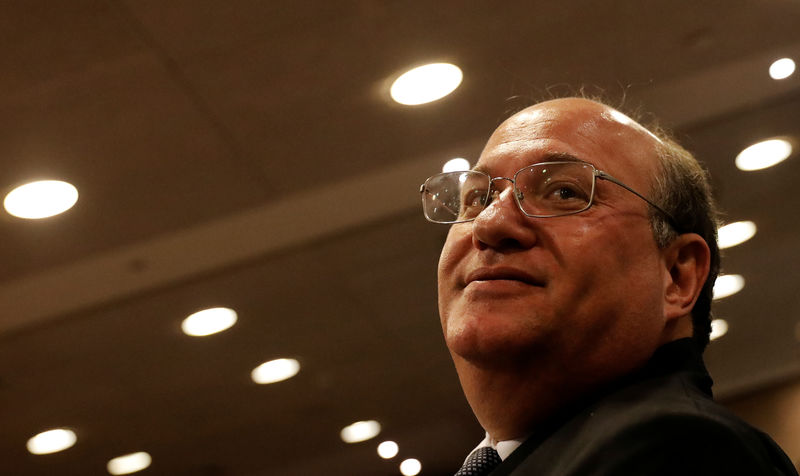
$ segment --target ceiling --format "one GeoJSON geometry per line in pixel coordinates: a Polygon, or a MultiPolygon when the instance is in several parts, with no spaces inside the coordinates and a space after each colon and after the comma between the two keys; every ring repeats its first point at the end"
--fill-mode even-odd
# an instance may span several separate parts
{"type": "Polygon", "coordinates": [[[774,82],[765,72],[772,61],[785,55],[800,59],[800,2],[792,0],[593,2],[325,1],[74,0],[0,2],[0,193],[37,178],[66,179],[78,188],[81,198],[72,210],[53,218],[31,222],[0,214],[0,456],[4,475],[102,475],[109,458],[137,451],[149,451],[154,463],[142,475],[396,475],[401,458],[419,458],[423,475],[449,475],[483,435],[462,396],[438,327],[435,290],[436,260],[446,229],[423,221],[417,186],[452,156],[476,160],[484,141],[506,115],[535,100],[581,88],[661,118],[709,167],[726,220],[752,219],[760,229],[753,240],[724,252],[723,270],[745,276],[745,290],[717,303],[716,314],[730,322],[730,331],[706,351],[718,394],[728,398],[800,376],[800,346],[795,336],[800,314],[798,156],[768,170],[746,173],[735,168],[733,158],[743,147],[766,137],[789,136],[800,146],[800,75],[774,82]],[[464,70],[464,84],[449,97],[428,105],[404,108],[388,100],[387,82],[408,67],[433,61],[453,61],[464,70]],[[190,313],[213,305],[234,308],[240,317],[233,329],[197,339],[181,334],[180,321],[190,313]],[[24,443],[37,432],[56,427],[72,427],[79,440],[70,450],[46,456],[28,455],[24,443]],[[303,365],[297,377],[271,386],[251,382],[251,368],[277,357],[295,357],[303,365]],[[339,439],[339,429],[356,420],[376,419],[384,426],[380,439],[348,446],[339,439]],[[388,462],[376,457],[375,444],[385,438],[399,442],[401,454],[388,462]]]}

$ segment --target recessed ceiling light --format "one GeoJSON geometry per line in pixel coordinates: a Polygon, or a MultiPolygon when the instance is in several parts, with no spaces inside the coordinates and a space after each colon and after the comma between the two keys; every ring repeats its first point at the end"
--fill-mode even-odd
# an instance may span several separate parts
{"type": "Polygon", "coordinates": [[[407,476],[414,476],[418,474],[421,470],[421,464],[419,460],[412,458],[410,458],[403,461],[400,465],[400,471],[402,475],[407,476]]]}
{"type": "Polygon", "coordinates": [[[223,331],[233,326],[237,321],[237,313],[232,309],[221,307],[216,307],[199,311],[190,315],[182,322],[181,326],[184,333],[191,336],[206,336],[223,331]]]}
{"type": "Polygon", "coordinates": [[[380,457],[384,459],[390,459],[397,455],[399,451],[399,448],[396,442],[392,441],[385,441],[377,446],[377,451],[380,457]]]}
{"type": "Polygon", "coordinates": [[[465,171],[470,169],[470,165],[469,161],[463,158],[454,158],[447,161],[444,165],[442,169],[443,172],[465,171]]]}
{"type": "Polygon", "coordinates": [[[279,382],[290,378],[296,375],[299,371],[300,365],[297,360],[288,358],[282,358],[269,361],[262,364],[255,368],[251,373],[251,377],[254,382],[260,384],[267,384],[279,382]]]}
{"type": "Polygon", "coordinates": [[[143,470],[149,467],[152,461],[151,456],[146,452],[138,452],[130,454],[117,457],[110,460],[107,465],[108,472],[113,475],[122,475],[129,474],[143,470]]]}
{"type": "Polygon", "coordinates": [[[769,74],[772,79],[779,80],[787,78],[793,74],[795,70],[795,63],[792,59],[788,58],[783,58],[773,62],[769,68],[769,74]]]}
{"type": "Polygon", "coordinates": [[[720,227],[718,231],[718,242],[720,250],[732,247],[742,243],[748,240],[754,236],[756,232],[756,225],[751,221],[738,221],[720,227]]]}
{"type": "Polygon", "coordinates": [[[27,448],[29,452],[36,455],[49,454],[65,450],[73,446],[77,439],[76,434],[71,430],[63,428],[59,428],[46,431],[38,434],[28,440],[27,444],[27,448]]]}
{"type": "Polygon", "coordinates": [[[378,435],[381,430],[380,424],[374,420],[369,420],[367,421],[358,421],[343,428],[340,433],[340,436],[343,441],[347,443],[355,443],[368,440],[378,435]]]}
{"type": "Polygon", "coordinates": [[[728,329],[728,323],[723,319],[714,319],[711,323],[711,327],[710,340],[715,340],[723,336],[727,333],[728,329]]]}
{"type": "Polygon", "coordinates": [[[738,154],[735,160],[735,164],[740,170],[747,171],[758,170],[773,166],[781,162],[787,158],[792,154],[792,144],[786,140],[777,138],[763,141],[752,145],[746,148],[738,154]]]}
{"type": "Polygon", "coordinates": [[[449,94],[459,86],[463,77],[462,71],[457,66],[447,63],[434,63],[418,67],[406,72],[396,79],[390,89],[390,95],[396,102],[406,105],[417,105],[431,102],[439,99],[449,94]]]}
{"type": "Polygon", "coordinates": [[[4,199],[4,206],[8,213],[19,218],[32,219],[38,219],[50,217],[64,212],[74,206],[78,199],[77,189],[72,185],[66,182],[54,180],[44,180],[29,183],[18,187],[11,191],[4,199]]]}
{"type": "Polygon", "coordinates": [[[738,292],[743,288],[745,283],[744,279],[741,275],[732,274],[728,275],[722,275],[718,276],[713,287],[713,299],[718,300],[734,294],[738,292]]]}

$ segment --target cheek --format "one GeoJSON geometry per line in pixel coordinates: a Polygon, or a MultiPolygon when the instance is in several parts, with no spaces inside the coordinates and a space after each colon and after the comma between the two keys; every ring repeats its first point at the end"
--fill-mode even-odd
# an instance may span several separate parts
{"type": "Polygon", "coordinates": [[[585,253],[582,266],[580,284],[583,288],[576,291],[593,296],[592,303],[605,311],[629,318],[628,325],[636,325],[643,314],[648,315],[648,319],[653,319],[650,315],[655,309],[662,280],[660,272],[660,254],[654,242],[649,226],[630,226],[615,227],[611,233],[606,233],[591,241],[591,248],[585,253]]]}
{"type": "Polygon", "coordinates": [[[659,253],[653,240],[649,226],[633,223],[618,224],[612,226],[594,221],[587,221],[578,227],[574,227],[568,234],[561,234],[556,259],[561,260],[561,274],[568,276],[565,292],[572,296],[576,303],[583,302],[588,305],[601,306],[619,306],[631,301],[649,300],[651,292],[654,287],[654,280],[658,279],[659,253]]]}
{"type": "Polygon", "coordinates": [[[451,226],[441,252],[438,264],[438,302],[440,318],[443,327],[447,326],[448,318],[459,296],[460,286],[459,281],[459,270],[466,259],[471,248],[471,224],[460,224],[451,226]]]}
{"type": "Polygon", "coordinates": [[[468,232],[469,231],[468,224],[460,224],[451,226],[441,252],[438,264],[438,277],[440,290],[446,283],[454,281],[456,275],[455,270],[466,255],[471,242],[471,238],[468,232]]]}
{"type": "Polygon", "coordinates": [[[554,320],[560,323],[554,339],[566,354],[562,356],[565,362],[581,362],[581,366],[600,372],[617,356],[632,354],[631,361],[637,360],[647,349],[651,350],[658,335],[659,293],[661,279],[658,250],[654,243],[648,226],[641,226],[631,222],[622,222],[611,228],[607,224],[587,222],[586,226],[575,227],[567,233],[562,233],[557,252],[560,256],[559,276],[553,281],[559,283],[553,286],[554,320]]]}

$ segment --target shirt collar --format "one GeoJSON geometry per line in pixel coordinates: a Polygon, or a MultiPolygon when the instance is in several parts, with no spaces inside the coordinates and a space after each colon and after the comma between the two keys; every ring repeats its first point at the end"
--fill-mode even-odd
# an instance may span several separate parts
{"type": "Polygon", "coordinates": [[[467,457],[468,458],[473,452],[482,447],[491,447],[497,451],[501,459],[504,460],[518,447],[523,443],[528,436],[522,438],[499,441],[491,437],[487,432],[484,439],[471,451],[467,457]]]}

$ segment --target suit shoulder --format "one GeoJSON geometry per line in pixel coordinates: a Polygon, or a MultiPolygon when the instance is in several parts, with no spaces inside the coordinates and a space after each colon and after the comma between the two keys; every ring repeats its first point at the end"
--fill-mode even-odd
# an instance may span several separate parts
{"type": "Polygon", "coordinates": [[[552,473],[562,475],[621,475],[625,474],[652,475],[682,474],[687,475],[749,475],[754,474],[777,475],[796,475],[793,465],[781,450],[767,435],[752,427],[696,389],[679,378],[654,384],[642,385],[624,389],[593,405],[567,423],[537,450],[546,459],[557,462],[558,470],[552,473]],[[562,459],[559,455],[571,455],[562,459]]]}
{"type": "Polygon", "coordinates": [[[588,471],[578,471],[573,474],[593,474],[588,468],[608,468],[595,474],[641,474],[664,475],[670,474],[705,475],[797,475],[788,458],[768,436],[740,421],[692,412],[659,412],[637,422],[629,422],[615,428],[611,434],[599,435],[580,450],[583,454],[581,465],[588,471]]]}

